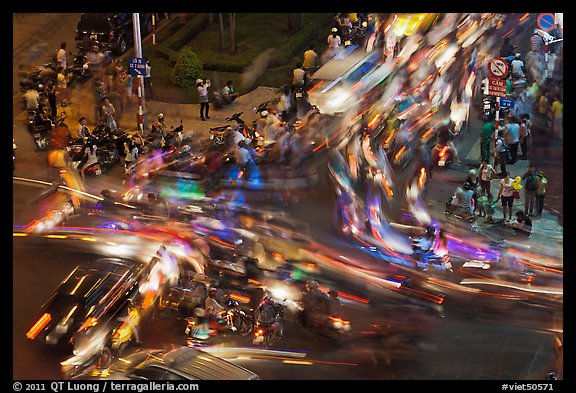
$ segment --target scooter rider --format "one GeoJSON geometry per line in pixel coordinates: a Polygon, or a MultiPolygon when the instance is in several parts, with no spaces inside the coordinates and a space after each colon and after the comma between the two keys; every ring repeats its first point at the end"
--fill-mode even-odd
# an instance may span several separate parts
{"type": "Polygon", "coordinates": [[[302,321],[304,325],[319,325],[325,313],[322,313],[322,308],[326,301],[327,295],[319,289],[319,284],[316,280],[311,280],[306,283],[305,290],[302,297],[302,321]]]}
{"type": "Polygon", "coordinates": [[[205,301],[204,308],[213,318],[220,319],[221,317],[221,313],[226,308],[219,304],[216,298],[217,293],[217,289],[212,286],[209,290],[208,295],[205,301]]]}
{"type": "MultiPolygon", "coordinates": [[[[420,258],[425,267],[428,265],[428,259],[430,252],[431,252],[436,241],[436,231],[435,227],[431,225],[427,225],[425,230],[425,234],[414,241],[413,245],[416,256],[420,258]]],[[[416,265],[420,265],[418,261],[416,265]]]]}

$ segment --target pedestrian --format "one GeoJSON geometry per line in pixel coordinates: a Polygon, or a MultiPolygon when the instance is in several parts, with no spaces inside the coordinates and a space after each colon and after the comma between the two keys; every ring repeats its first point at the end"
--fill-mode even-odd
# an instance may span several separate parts
{"type": "Polygon", "coordinates": [[[505,141],[507,145],[510,152],[510,164],[515,164],[517,160],[518,156],[518,150],[520,142],[520,120],[514,116],[506,119],[506,123],[507,131],[505,141]]]}
{"type": "Polygon", "coordinates": [[[504,130],[498,131],[498,136],[495,143],[495,161],[494,166],[500,165],[500,173],[498,173],[498,177],[503,177],[506,172],[506,166],[509,154],[506,144],[504,141],[504,130]]]}
{"type": "Polygon", "coordinates": [[[536,196],[535,206],[536,212],[535,217],[540,219],[542,215],[545,196],[546,195],[547,179],[544,174],[541,170],[537,172],[537,177],[536,181],[537,187],[535,192],[536,196]]]}
{"type": "Polygon", "coordinates": [[[544,44],[542,37],[541,37],[537,34],[536,30],[534,30],[534,34],[531,36],[530,41],[530,51],[538,52],[542,52],[541,51],[544,44]]]}
{"type": "Polygon", "coordinates": [[[151,79],[151,65],[148,59],[144,58],[146,62],[145,67],[144,84],[145,98],[148,100],[153,100],[154,98],[153,87],[151,79]]]}
{"type": "Polygon", "coordinates": [[[57,66],[62,68],[65,69],[67,68],[67,52],[66,50],[67,44],[66,42],[62,42],[59,49],[58,49],[56,54],[57,66]]]}
{"type": "Polygon", "coordinates": [[[128,175],[132,174],[133,166],[138,158],[139,153],[138,148],[134,140],[135,139],[130,138],[124,145],[125,153],[124,163],[125,169],[125,174],[128,175]]]}
{"type": "Polygon", "coordinates": [[[563,105],[560,94],[556,94],[553,99],[552,103],[550,107],[550,112],[549,116],[551,119],[551,134],[554,140],[563,140],[563,105]]]}
{"type": "Polygon", "coordinates": [[[340,36],[336,27],[334,27],[331,31],[327,38],[327,42],[328,46],[327,50],[325,53],[325,57],[324,62],[328,61],[338,53],[341,48],[342,44],[342,40],[340,36]]]}
{"type": "Polygon", "coordinates": [[[57,80],[57,90],[60,96],[61,106],[65,107],[71,104],[70,99],[70,90],[68,87],[69,79],[68,70],[59,66],[58,71],[56,78],[57,80]]]}
{"type": "Polygon", "coordinates": [[[102,79],[96,79],[93,91],[94,95],[95,111],[95,122],[98,123],[101,119],[101,110],[104,100],[108,96],[107,87],[102,79]]]}
{"type": "Polygon", "coordinates": [[[510,226],[513,230],[515,234],[524,237],[530,236],[532,228],[532,222],[529,216],[524,213],[524,212],[520,210],[516,212],[516,221],[509,223],[510,226]]]}
{"type": "Polygon", "coordinates": [[[501,200],[502,205],[503,209],[503,220],[507,222],[511,222],[513,204],[514,200],[512,183],[515,181],[510,177],[510,172],[504,172],[504,177],[500,181],[500,188],[495,202],[501,200]]]}
{"type": "Polygon", "coordinates": [[[536,198],[537,182],[538,173],[534,164],[530,164],[526,171],[522,177],[524,181],[525,201],[524,212],[530,216],[533,216],[536,198]]]}
{"type": "Polygon", "coordinates": [[[47,82],[45,89],[45,92],[47,96],[49,104],[51,116],[55,119],[57,116],[57,96],[56,98],[57,92],[56,87],[53,79],[49,79],[47,82]]]}
{"type": "Polygon", "coordinates": [[[110,102],[109,98],[105,97],[101,109],[101,115],[106,127],[110,128],[111,132],[117,129],[117,125],[115,117],[116,111],[114,105],[110,102]]]}
{"type": "Polygon", "coordinates": [[[515,55],[515,51],[516,47],[512,44],[510,38],[506,37],[503,44],[500,49],[500,57],[504,57],[504,58],[515,55]]]}
{"type": "Polygon", "coordinates": [[[97,147],[93,140],[89,140],[84,146],[84,154],[82,159],[77,169],[80,173],[81,177],[84,182],[85,176],[86,170],[90,168],[94,164],[98,163],[97,151],[97,147]]]}
{"type": "Polygon", "coordinates": [[[289,88],[287,85],[283,85],[280,90],[280,95],[279,100],[276,106],[277,111],[282,121],[287,122],[291,117],[293,107],[292,102],[292,96],[289,88]]]}
{"type": "Polygon", "coordinates": [[[530,115],[526,113],[520,114],[520,127],[519,131],[520,139],[520,147],[522,154],[519,159],[522,160],[528,160],[528,152],[529,146],[532,142],[532,138],[531,133],[532,124],[530,120],[530,115]]]}
{"type": "Polygon", "coordinates": [[[79,125],[78,123],[76,138],[77,139],[81,141],[85,140],[85,138],[89,138],[91,135],[89,128],[86,125],[87,121],[86,117],[81,117],[78,121],[79,125]]]}
{"type": "Polygon", "coordinates": [[[478,216],[481,217],[486,217],[486,215],[488,204],[488,195],[485,190],[480,190],[476,199],[476,209],[478,212],[478,216]]]}
{"type": "Polygon", "coordinates": [[[483,123],[480,134],[480,147],[481,159],[488,161],[490,157],[490,146],[493,140],[495,131],[495,125],[486,114],[482,118],[483,123]]]}
{"type": "Polygon", "coordinates": [[[486,193],[486,195],[491,195],[491,182],[492,178],[497,176],[495,169],[489,164],[487,159],[483,159],[478,170],[480,175],[479,177],[480,189],[486,193]]]}
{"type": "Polygon", "coordinates": [[[229,104],[235,101],[238,96],[239,95],[235,92],[234,85],[234,84],[232,80],[228,80],[225,86],[222,91],[223,95],[224,98],[226,103],[229,104]]]}
{"type": "Polygon", "coordinates": [[[477,170],[473,169],[470,169],[463,185],[463,189],[466,191],[472,191],[472,206],[473,204],[472,213],[475,214],[476,210],[478,191],[480,187],[479,183],[478,174],[477,170]]]}
{"type": "Polygon", "coordinates": [[[307,51],[305,51],[303,57],[304,57],[302,65],[307,74],[310,75],[317,69],[317,64],[318,54],[315,49],[316,49],[315,44],[311,43],[309,46],[307,51]]]}
{"type": "Polygon", "coordinates": [[[494,198],[492,194],[488,194],[487,197],[487,202],[485,206],[485,210],[486,216],[487,218],[485,222],[488,223],[493,223],[495,222],[493,218],[493,217],[495,213],[495,202],[494,198]]]}
{"type": "Polygon", "coordinates": [[[540,98],[538,99],[537,112],[537,116],[535,126],[539,131],[540,135],[549,135],[548,117],[550,110],[550,91],[547,89],[543,89],[540,98]]]}
{"type": "Polygon", "coordinates": [[[304,69],[303,68],[302,63],[297,63],[293,71],[292,86],[292,90],[294,91],[299,88],[303,89],[305,87],[306,81],[306,73],[304,69]]]}
{"type": "Polygon", "coordinates": [[[208,88],[212,85],[209,79],[205,80],[205,81],[201,79],[197,79],[196,82],[199,96],[200,108],[200,117],[202,121],[209,119],[209,105],[208,88]]]}

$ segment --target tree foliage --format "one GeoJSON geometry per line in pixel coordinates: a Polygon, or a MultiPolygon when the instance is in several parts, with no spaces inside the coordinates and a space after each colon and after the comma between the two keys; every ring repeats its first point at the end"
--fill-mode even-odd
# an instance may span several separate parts
{"type": "Polygon", "coordinates": [[[203,77],[203,62],[189,46],[184,46],[178,53],[176,59],[176,63],[172,71],[171,76],[172,82],[179,87],[191,87],[195,85],[196,79],[203,77]]]}

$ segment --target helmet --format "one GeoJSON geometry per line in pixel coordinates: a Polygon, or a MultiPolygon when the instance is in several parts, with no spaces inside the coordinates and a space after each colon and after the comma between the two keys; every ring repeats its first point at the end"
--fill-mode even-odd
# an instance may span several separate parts
{"type": "Polygon", "coordinates": [[[331,31],[333,32],[337,32],[338,31],[336,27],[334,27],[334,29],[333,27],[331,31]]]}
{"type": "Polygon", "coordinates": [[[270,113],[266,110],[265,110],[261,112],[261,116],[265,117],[270,113]]]}
{"type": "Polygon", "coordinates": [[[314,290],[318,289],[319,285],[319,283],[317,281],[313,280],[309,280],[308,282],[307,280],[306,286],[307,290],[314,290]]]}
{"type": "Polygon", "coordinates": [[[365,28],[368,26],[368,23],[365,21],[362,22],[362,27],[365,28]]]}
{"type": "Polygon", "coordinates": [[[159,113],[157,117],[159,119],[163,119],[164,115],[163,113],[159,113]]]}
{"type": "Polygon", "coordinates": [[[435,234],[435,227],[431,225],[428,225],[426,228],[426,234],[427,236],[431,236],[435,234]]]}
{"type": "Polygon", "coordinates": [[[104,189],[101,191],[101,195],[105,197],[110,197],[111,195],[111,191],[108,189],[104,189]]]}
{"type": "Polygon", "coordinates": [[[516,59],[518,59],[522,56],[521,55],[520,53],[516,53],[515,56],[516,59]]]}
{"type": "Polygon", "coordinates": [[[210,288],[209,289],[208,294],[212,296],[216,295],[217,289],[213,287],[212,287],[210,288]]]}

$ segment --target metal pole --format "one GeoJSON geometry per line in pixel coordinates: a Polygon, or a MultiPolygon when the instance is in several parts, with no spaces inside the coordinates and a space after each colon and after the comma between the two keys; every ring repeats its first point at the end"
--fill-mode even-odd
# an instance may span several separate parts
{"type": "MultiPolygon", "coordinates": [[[[137,75],[138,106],[137,121],[140,132],[143,132],[146,127],[145,122],[145,115],[146,111],[145,106],[143,75],[137,75]]],[[[140,20],[139,13],[132,13],[133,21],[133,32],[134,38],[135,58],[143,58],[141,41],[141,37],[140,20]]]]}
{"type": "Polygon", "coordinates": [[[153,45],[156,45],[155,28],[155,15],[153,12],[152,17],[152,33],[153,45]]]}

